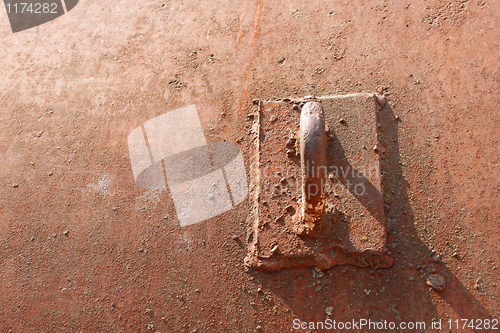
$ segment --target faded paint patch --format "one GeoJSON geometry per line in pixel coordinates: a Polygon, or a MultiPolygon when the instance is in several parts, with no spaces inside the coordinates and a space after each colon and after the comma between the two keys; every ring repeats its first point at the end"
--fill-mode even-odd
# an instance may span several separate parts
{"type": "Polygon", "coordinates": [[[111,181],[110,176],[106,174],[96,183],[98,184],[92,184],[88,185],[88,189],[89,188],[91,192],[97,193],[104,196],[110,195],[111,181]]]}
{"type": "Polygon", "coordinates": [[[161,190],[147,190],[143,192],[143,194],[135,199],[135,203],[136,209],[143,209],[156,208],[158,203],[160,200],[160,196],[161,190]]]}

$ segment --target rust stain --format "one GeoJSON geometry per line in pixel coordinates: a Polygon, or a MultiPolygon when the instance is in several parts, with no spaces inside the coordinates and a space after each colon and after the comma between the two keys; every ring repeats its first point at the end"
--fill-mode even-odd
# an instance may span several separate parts
{"type": "Polygon", "coordinates": [[[237,34],[236,44],[238,44],[243,34],[243,23],[245,18],[245,14],[247,5],[247,0],[245,0],[243,4],[243,7],[239,22],[238,35],[237,34]]]}
{"type": "Polygon", "coordinates": [[[250,45],[253,45],[257,35],[259,19],[262,5],[262,0],[257,0],[256,4],[256,8],[254,18],[254,29],[252,37],[250,43],[250,45]]]}
{"type": "MultiPolygon", "coordinates": [[[[242,91],[242,96],[239,102],[238,115],[242,114],[246,99],[248,88],[249,75],[248,66],[251,61],[245,61],[243,65],[244,85],[242,91]]],[[[252,36],[249,42],[249,45],[253,45],[257,36],[258,26],[262,4],[262,0],[257,0],[256,5],[253,24],[254,28],[252,36]]],[[[242,13],[240,17],[240,22],[238,34],[236,43],[238,44],[242,36],[242,28],[245,15],[246,6],[247,2],[245,0],[242,13]]]]}

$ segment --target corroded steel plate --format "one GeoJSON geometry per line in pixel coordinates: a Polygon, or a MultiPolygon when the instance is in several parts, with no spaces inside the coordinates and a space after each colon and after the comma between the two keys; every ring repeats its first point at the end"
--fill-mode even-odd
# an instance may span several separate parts
{"type": "Polygon", "coordinates": [[[378,120],[380,105],[375,94],[354,94],[349,95],[314,98],[323,104],[327,133],[327,181],[324,187],[326,194],[326,216],[313,235],[297,235],[294,230],[294,219],[301,203],[301,182],[299,149],[299,123],[300,107],[306,100],[292,100],[260,102],[258,116],[254,118],[259,134],[255,144],[255,169],[252,174],[254,178],[252,184],[253,210],[251,215],[253,219],[252,243],[245,261],[248,267],[265,270],[274,270],[296,266],[315,266],[324,270],[336,265],[349,264],[357,266],[387,268],[394,262],[387,252],[387,234],[381,164],[388,143],[380,141],[379,132],[383,129],[378,120]]]}

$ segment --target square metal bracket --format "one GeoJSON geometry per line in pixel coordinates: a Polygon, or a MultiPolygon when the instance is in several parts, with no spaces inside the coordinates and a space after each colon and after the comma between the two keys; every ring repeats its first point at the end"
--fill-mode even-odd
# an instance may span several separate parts
{"type": "Polygon", "coordinates": [[[351,94],[322,97],[307,97],[303,99],[286,99],[279,101],[259,101],[253,127],[257,135],[253,148],[255,154],[252,158],[250,190],[252,205],[250,216],[249,249],[245,261],[246,267],[250,269],[273,271],[291,267],[315,267],[322,269],[348,264],[360,267],[388,268],[392,266],[394,260],[387,252],[387,231],[380,159],[384,158],[386,146],[379,141],[380,124],[377,120],[378,113],[385,103],[384,97],[373,94],[351,94]],[[301,111],[304,105],[311,101],[319,103],[323,109],[326,138],[326,174],[324,188],[324,212],[320,222],[311,232],[305,233],[297,230],[297,219],[303,206],[303,175],[301,171],[300,125],[301,111]]]}

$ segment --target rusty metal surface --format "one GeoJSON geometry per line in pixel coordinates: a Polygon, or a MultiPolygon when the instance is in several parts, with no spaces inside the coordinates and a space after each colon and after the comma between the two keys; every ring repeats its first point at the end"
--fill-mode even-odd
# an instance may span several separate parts
{"type": "Polygon", "coordinates": [[[0,332],[292,332],[294,318],[302,321],[370,319],[400,322],[499,317],[499,244],[499,92],[500,2],[490,0],[344,1],[230,1],[162,2],[125,0],[113,3],[85,0],[63,16],[37,27],[13,34],[5,11],[0,10],[0,298],[0,332]],[[126,137],[141,124],[169,111],[195,104],[208,142],[226,141],[240,144],[249,173],[252,151],[253,99],[274,100],[290,96],[345,94],[377,91],[388,100],[380,126],[394,124],[382,139],[388,144],[385,167],[388,171],[384,201],[387,206],[388,246],[395,261],[390,269],[376,270],[346,266],[323,271],[312,269],[292,269],[274,273],[246,272],[243,263],[248,244],[247,218],[253,208],[250,200],[211,220],[180,228],[170,191],[143,190],[134,183],[126,137]]]}

